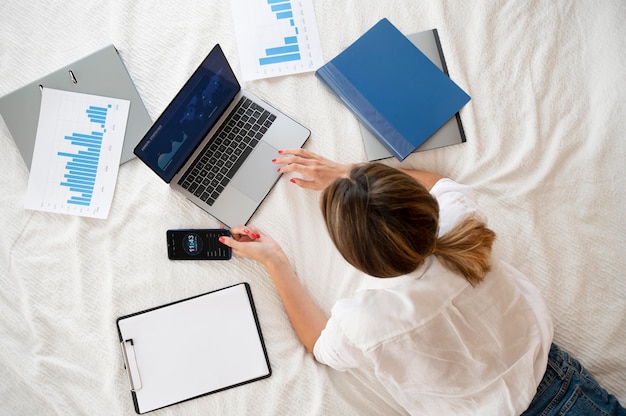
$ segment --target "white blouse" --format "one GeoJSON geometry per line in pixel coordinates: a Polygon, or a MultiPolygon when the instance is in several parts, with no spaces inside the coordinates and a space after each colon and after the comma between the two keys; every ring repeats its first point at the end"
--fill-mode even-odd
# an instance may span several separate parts
{"type": "MultiPolygon", "coordinates": [[[[332,309],[331,317],[314,347],[314,355],[318,361],[339,370],[355,368],[369,369],[402,407],[412,414],[519,415],[528,407],[545,372],[553,331],[549,313],[539,291],[526,277],[509,265],[497,259],[494,254],[492,270],[478,286],[472,287],[463,277],[447,268],[434,256],[430,256],[423,265],[409,275],[385,279],[366,276],[364,284],[350,299],[339,300],[332,309]]],[[[485,220],[474,201],[470,189],[449,179],[442,179],[430,190],[440,204],[440,235],[444,234],[463,218],[471,214],[485,220]]]]}

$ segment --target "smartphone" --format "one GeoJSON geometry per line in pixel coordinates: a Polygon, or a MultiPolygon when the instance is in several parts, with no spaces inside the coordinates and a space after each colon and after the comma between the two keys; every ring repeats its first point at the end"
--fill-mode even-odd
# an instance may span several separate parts
{"type": "Polygon", "coordinates": [[[232,257],[232,252],[231,248],[219,242],[220,236],[231,236],[229,229],[219,229],[171,229],[166,231],[168,254],[168,258],[172,260],[228,260],[232,257]]]}

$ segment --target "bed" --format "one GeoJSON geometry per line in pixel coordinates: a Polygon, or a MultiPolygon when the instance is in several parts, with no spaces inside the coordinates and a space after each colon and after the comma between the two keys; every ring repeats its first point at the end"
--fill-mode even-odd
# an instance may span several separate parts
{"type": "MultiPolygon", "coordinates": [[[[626,5],[621,1],[448,2],[319,0],[313,2],[325,61],[330,59],[384,16],[406,34],[437,27],[451,77],[473,97],[460,113],[468,142],[411,155],[400,166],[432,170],[471,186],[498,236],[496,250],[540,287],[553,316],[556,342],[576,355],[605,386],[626,404],[626,153],[626,24],[626,5]]],[[[248,414],[271,415],[382,415],[404,413],[368,374],[337,372],[318,364],[297,341],[277,294],[263,268],[250,261],[236,257],[227,262],[171,262],[165,252],[165,229],[217,227],[219,222],[177,194],[137,159],[121,166],[111,210],[106,220],[24,210],[28,171],[5,124],[0,121],[1,218],[0,289],[0,415],[58,414],[131,415],[134,411],[117,335],[117,317],[245,281],[251,286],[272,369],[270,378],[155,411],[153,415],[248,414]]],[[[158,116],[213,45],[220,42],[236,73],[240,70],[230,1],[218,0],[201,3],[174,1],[49,2],[5,0],[0,17],[0,96],[111,43],[117,47],[152,119],[158,116]]],[[[249,222],[281,242],[301,280],[326,312],[338,298],[349,295],[361,278],[337,253],[326,234],[318,206],[318,194],[295,187],[284,175],[249,222]]],[[[309,73],[243,82],[245,86],[312,130],[306,148],[341,162],[365,161],[359,125],[353,116],[309,73]]],[[[396,160],[384,162],[399,167],[396,160]]]]}

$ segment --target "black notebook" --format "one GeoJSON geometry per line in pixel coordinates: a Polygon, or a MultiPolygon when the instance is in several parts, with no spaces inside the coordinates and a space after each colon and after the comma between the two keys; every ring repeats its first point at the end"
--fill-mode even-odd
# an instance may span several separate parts
{"type": "Polygon", "coordinates": [[[136,412],[143,413],[195,398],[269,377],[271,370],[250,288],[246,282],[119,318],[117,324],[123,357],[136,412]]]}

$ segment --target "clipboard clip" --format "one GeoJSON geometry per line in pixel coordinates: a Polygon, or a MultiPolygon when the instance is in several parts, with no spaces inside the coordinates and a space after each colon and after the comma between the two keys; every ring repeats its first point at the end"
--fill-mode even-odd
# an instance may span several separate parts
{"type": "Polygon", "coordinates": [[[134,344],[132,338],[121,342],[121,346],[124,363],[124,365],[129,382],[130,388],[133,392],[140,390],[142,386],[135,354],[134,344]]]}

